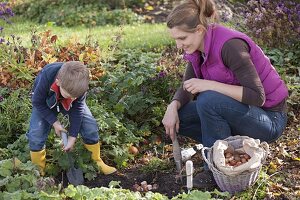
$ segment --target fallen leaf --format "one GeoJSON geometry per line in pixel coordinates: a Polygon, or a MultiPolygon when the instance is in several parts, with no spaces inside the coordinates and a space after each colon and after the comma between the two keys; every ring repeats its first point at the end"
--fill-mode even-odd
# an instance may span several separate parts
{"type": "Polygon", "coordinates": [[[154,7],[150,5],[146,6],[145,7],[146,10],[150,11],[154,10],[154,7]]]}
{"type": "Polygon", "coordinates": [[[296,161],[300,161],[300,158],[296,157],[295,158],[291,158],[296,161]]]}

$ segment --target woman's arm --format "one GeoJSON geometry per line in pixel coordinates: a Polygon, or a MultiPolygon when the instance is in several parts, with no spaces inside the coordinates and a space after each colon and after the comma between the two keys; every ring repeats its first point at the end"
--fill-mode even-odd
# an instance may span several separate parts
{"type": "Polygon", "coordinates": [[[249,48],[247,44],[243,40],[239,39],[232,39],[225,43],[222,49],[222,57],[224,65],[231,69],[238,80],[240,82],[241,86],[226,84],[215,81],[209,80],[195,79],[195,78],[185,81],[183,87],[185,89],[193,94],[209,90],[213,90],[233,98],[243,103],[253,105],[260,106],[264,105],[265,97],[264,89],[261,82],[254,65],[252,62],[249,52],[249,48]]]}
{"type": "Polygon", "coordinates": [[[186,90],[193,94],[195,94],[206,91],[210,90],[218,92],[235,99],[236,100],[241,102],[242,101],[243,87],[241,86],[232,85],[226,84],[211,80],[207,80],[195,78],[192,78],[192,79],[185,81],[183,86],[185,89],[186,90]]]}
{"type": "MultiPolygon", "coordinates": [[[[169,135],[172,140],[174,139],[174,135],[179,131],[179,120],[178,111],[182,105],[183,105],[189,102],[193,97],[193,95],[187,91],[183,89],[182,84],[181,86],[176,92],[171,102],[168,106],[164,115],[162,122],[165,128],[166,134],[169,135]]],[[[187,66],[183,79],[183,81],[187,80],[191,78],[195,77],[195,73],[190,62],[187,66]]]]}
{"type": "Polygon", "coordinates": [[[231,69],[243,88],[242,97],[241,102],[251,105],[262,106],[265,101],[265,95],[263,86],[258,74],[249,54],[250,50],[248,44],[244,40],[240,39],[231,39],[225,43],[222,49],[222,57],[224,65],[231,69]]]}
{"type": "MultiPolygon", "coordinates": [[[[193,96],[191,93],[183,89],[183,83],[177,90],[173,98],[171,103],[173,103],[173,101],[176,101],[176,106],[178,110],[182,105],[184,105],[190,101],[192,100],[193,96]]],[[[194,78],[196,77],[191,63],[188,63],[183,77],[183,82],[192,78],[194,78]]]]}

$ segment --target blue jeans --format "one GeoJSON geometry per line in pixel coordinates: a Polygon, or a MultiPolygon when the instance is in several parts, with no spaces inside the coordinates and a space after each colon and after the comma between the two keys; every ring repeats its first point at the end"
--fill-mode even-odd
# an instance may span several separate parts
{"type": "MultiPolygon", "coordinates": [[[[29,146],[31,151],[39,151],[45,148],[45,143],[48,137],[50,131],[52,127],[48,122],[41,117],[39,111],[34,107],[33,107],[31,115],[29,131],[26,134],[29,141],[29,146]]],[[[84,108],[83,118],[81,123],[80,134],[85,144],[96,144],[99,140],[98,127],[97,123],[95,119],[92,115],[91,112],[86,104],[85,105],[85,110],[84,108]]],[[[62,110],[64,115],[68,114],[68,111],[67,111],[62,110]]]]}
{"type": "Polygon", "coordinates": [[[207,147],[211,147],[216,140],[223,139],[235,135],[240,135],[247,136],[267,142],[273,142],[281,136],[287,124],[287,115],[283,112],[279,112],[267,111],[259,107],[250,105],[244,104],[230,97],[214,91],[206,91],[199,94],[196,100],[184,105],[179,111],[180,127],[179,134],[193,138],[207,147]]]}

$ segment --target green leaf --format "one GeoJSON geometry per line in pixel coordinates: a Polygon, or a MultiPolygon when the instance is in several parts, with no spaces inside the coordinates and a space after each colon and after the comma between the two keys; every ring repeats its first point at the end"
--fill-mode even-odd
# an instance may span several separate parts
{"type": "Polygon", "coordinates": [[[7,184],[12,177],[10,176],[9,176],[5,178],[0,180],[0,187],[1,187],[7,184]]]}
{"type": "Polygon", "coordinates": [[[120,181],[110,181],[109,186],[109,188],[122,188],[120,184],[122,182],[120,181]]]}
{"type": "Polygon", "coordinates": [[[91,196],[91,192],[89,188],[85,186],[81,185],[80,185],[76,187],[77,191],[76,195],[74,197],[75,200],[88,199],[92,199],[90,198],[91,196]]]}
{"type": "Polygon", "coordinates": [[[0,163],[0,175],[4,177],[10,176],[12,175],[12,171],[14,166],[13,165],[12,159],[8,159],[6,160],[1,160],[0,163]]]}
{"type": "Polygon", "coordinates": [[[64,191],[64,192],[66,196],[71,198],[75,197],[76,193],[77,193],[76,189],[73,185],[69,185],[64,191]]]}

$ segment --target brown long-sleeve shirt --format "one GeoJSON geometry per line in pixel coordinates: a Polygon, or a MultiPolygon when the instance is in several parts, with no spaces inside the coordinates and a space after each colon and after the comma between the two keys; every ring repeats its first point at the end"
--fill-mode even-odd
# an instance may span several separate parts
{"type": "MultiPolygon", "coordinates": [[[[248,44],[244,40],[240,39],[231,39],[225,43],[222,49],[222,59],[225,66],[232,70],[235,76],[240,83],[243,88],[242,103],[250,105],[260,106],[263,104],[265,97],[264,89],[260,79],[258,75],[249,53],[250,51],[248,44]]],[[[181,86],[174,95],[173,100],[177,100],[183,105],[189,102],[193,97],[193,95],[185,90],[181,86]]],[[[188,63],[183,79],[183,81],[188,80],[192,78],[196,78],[192,65],[188,63]]],[[[286,100],[284,100],[277,105],[273,107],[268,109],[274,111],[286,111],[286,100]]]]}

